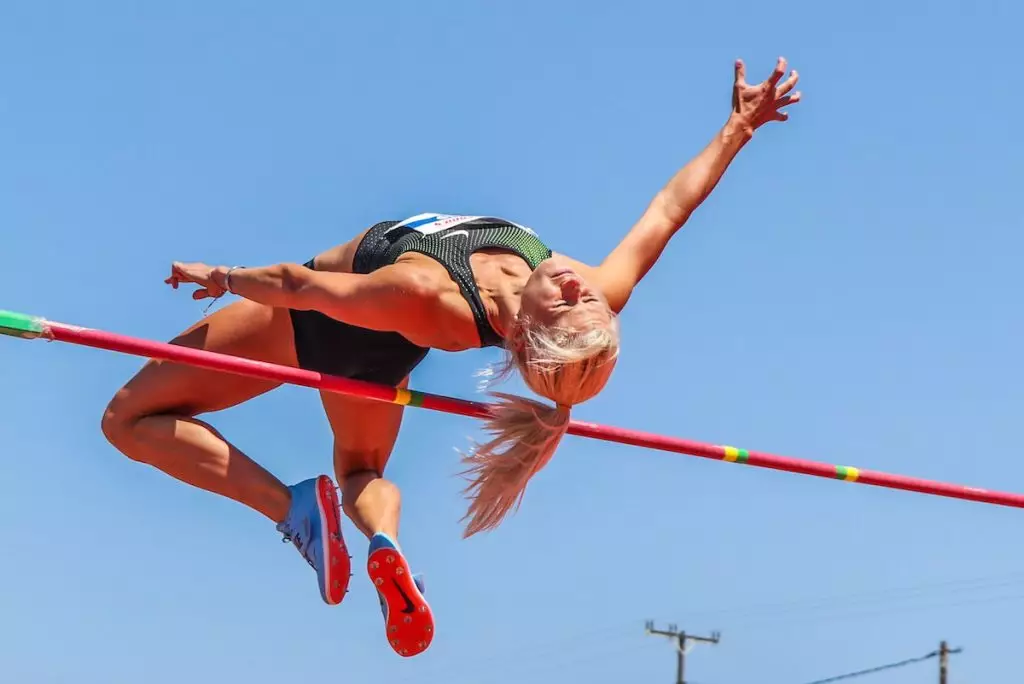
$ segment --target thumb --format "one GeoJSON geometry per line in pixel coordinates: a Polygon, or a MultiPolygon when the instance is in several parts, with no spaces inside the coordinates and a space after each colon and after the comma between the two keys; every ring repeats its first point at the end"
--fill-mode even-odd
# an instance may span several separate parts
{"type": "Polygon", "coordinates": [[[192,297],[195,300],[201,300],[212,296],[207,288],[200,288],[193,292],[192,297]]]}
{"type": "Polygon", "coordinates": [[[742,59],[736,59],[734,66],[735,81],[736,85],[746,85],[745,76],[745,65],[742,59]]]}

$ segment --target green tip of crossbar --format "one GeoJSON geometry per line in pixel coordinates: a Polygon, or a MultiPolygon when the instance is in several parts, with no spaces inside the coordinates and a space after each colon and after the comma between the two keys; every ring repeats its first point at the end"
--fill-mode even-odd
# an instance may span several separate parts
{"type": "Polygon", "coordinates": [[[38,317],[7,311],[0,310],[0,334],[29,339],[34,339],[40,337],[44,331],[44,325],[42,319],[38,317]]]}

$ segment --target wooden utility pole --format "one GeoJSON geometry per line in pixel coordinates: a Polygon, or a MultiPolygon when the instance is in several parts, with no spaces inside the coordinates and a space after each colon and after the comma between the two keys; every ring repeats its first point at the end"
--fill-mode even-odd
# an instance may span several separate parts
{"type": "Polygon", "coordinates": [[[676,624],[669,625],[667,630],[655,630],[653,621],[647,621],[645,627],[647,634],[666,637],[676,642],[677,652],[677,671],[676,684],[685,684],[684,676],[686,647],[688,642],[701,642],[715,644],[719,642],[721,634],[714,631],[710,637],[694,636],[678,630],[676,624]]]}
{"type": "Polygon", "coordinates": [[[947,684],[949,655],[957,654],[962,652],[963,648],[957,648],[953,649],[949,648],[947,642],[944,640],[940,642],[940,647],[938,651],[939,661],[939,680],[940,684],[947,684]]]}
{"type": "Polygon", "coordinates": [[[947,680],[949,655],[961,653],[963,649],[961,648],[950,649],[946,641],[943,640],[938,651],[939,659],[940,678],[939,680],[940,684],[947,684],[947,680]]]}

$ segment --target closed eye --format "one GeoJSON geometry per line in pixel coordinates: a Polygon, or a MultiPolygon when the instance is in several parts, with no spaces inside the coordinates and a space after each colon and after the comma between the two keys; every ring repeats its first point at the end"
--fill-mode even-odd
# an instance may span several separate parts
{"type": "MultiPolygon", "coordinates": [[[[592,295],[587,296],[577,300],[577,304],[582,303],[590,303],[599,301],[598,297],[592,295]]],[[[570,304],[564,300],[560,300],[555,304],[555,308],[571,308],[575,305],[570,304]]]]}

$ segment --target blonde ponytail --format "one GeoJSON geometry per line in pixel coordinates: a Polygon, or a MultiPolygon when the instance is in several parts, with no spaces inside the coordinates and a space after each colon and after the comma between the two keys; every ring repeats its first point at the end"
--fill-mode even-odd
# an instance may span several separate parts
{"type": "Polygon", "coordinates": [[[550,461],[570,424],[570,410],[568,406],[553,406],[522,397],[500,393],[493,393],[497,400],[493,405],[491,416],[485,420],[484,430],[494,437],[484,444],[478,444],[462,459],[469,467],[462,473],[471,481],[464,491],[472,501],[463,520],[470,519],[463,534],[464,538],[497,527],[513,508],[518,509],[530,479],[550,461]]]}
{"type": "Polygon", "coordinates": [[[519,507],[530,479],[550,461],[570,424],[570,408],[595,396],[605,385],[614,367],[619,350],[618,321],[613,316],[607,326],[581,331],[547,328],[522,318],[507,345],[508,357],[500,370],[485,372],[488,384],[504,377],[513,369],[518,369],[526,385],[536,393],[555,402],[554,406],[515,395],[493,392],[496,399],[483,429],[494,437],[484,444],[475,444],[472,450],[462,458],[468,468],[462,473],[471,482],[464,491],[471,503],[463,520],[468,520],[463,536],[468,537],[479,532],[496,528],[512,510],[519,507]]]}

